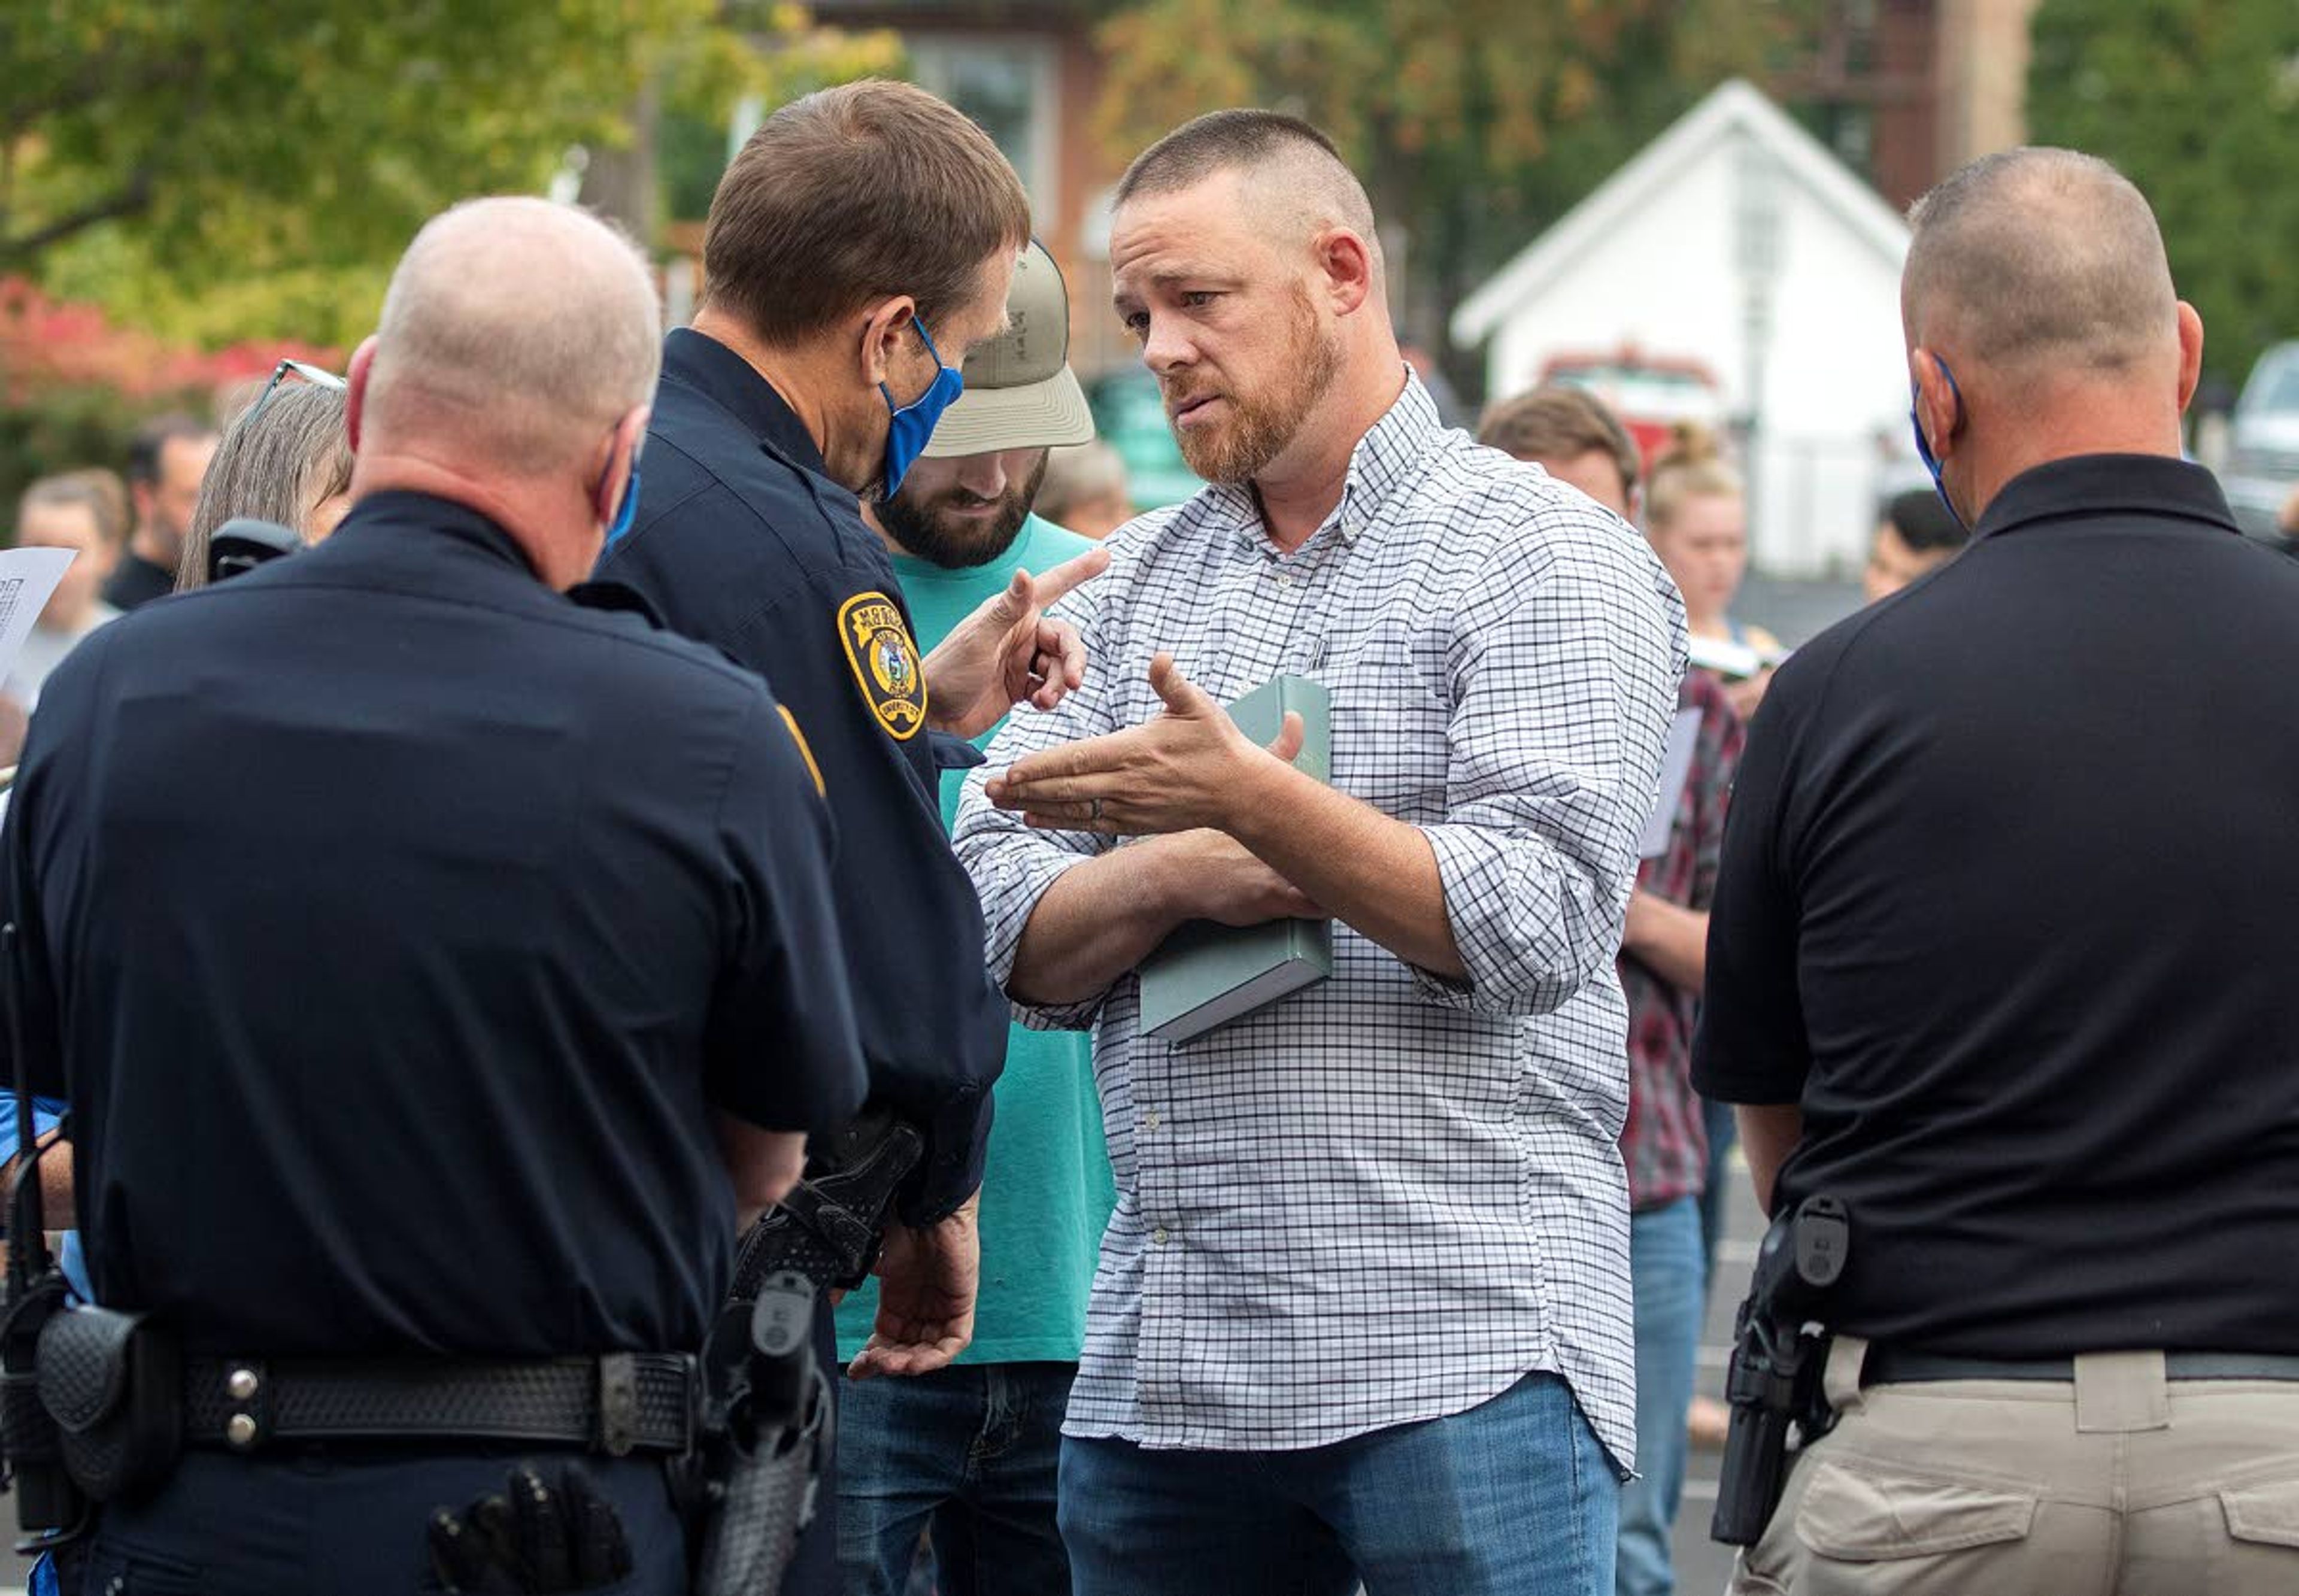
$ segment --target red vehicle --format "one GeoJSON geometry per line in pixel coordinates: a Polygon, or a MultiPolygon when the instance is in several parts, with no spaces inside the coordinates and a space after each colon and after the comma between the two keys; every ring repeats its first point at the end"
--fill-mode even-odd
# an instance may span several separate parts
{"type": "Polygon", "coordinates": [[[1539,381],[1585,389],[1605,403],[1623,421],[1637,443],[1647,470],[1669,440],[1673,425],[1689,420],[1718,433],[1724,431],[1727,417],[1724,396],[1713,372],[1699,361],[1647,354],[1629,344],[1608,353],[1564,353],[1550,357],[1541,368],[1539,381]]]}

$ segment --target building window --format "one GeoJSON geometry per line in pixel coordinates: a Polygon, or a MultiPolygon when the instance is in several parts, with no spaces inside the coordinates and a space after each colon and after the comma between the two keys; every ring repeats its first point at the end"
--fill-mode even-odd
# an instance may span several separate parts
{"type": "Polygon", "coordinates": [[[1050,220],[1058,200],[1057,142],[1059,122],[1058,54],[1052,40],[1042,37],[1011,37],[991,38],[924,34],[905,36],[904,43],[915,81],[981,123],[1015,167],[1029,194],[1035,214],[1050,220]]]}

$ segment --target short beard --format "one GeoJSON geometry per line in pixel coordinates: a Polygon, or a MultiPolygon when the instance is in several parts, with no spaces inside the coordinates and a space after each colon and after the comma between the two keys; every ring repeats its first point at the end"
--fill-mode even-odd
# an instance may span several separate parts
{"type": "Polygon", "coordinates": [[[1010,549],[1031,511],[1048,468],[1050,454],[1043,454],[1026,481],[1009,486],[1000,501],[1000,512],[985,522],[967,523],[943,518],[940,511],[952,494],[923,503],[913,493],[901,494],[875,506],[876,516],[889,536],[908,553],[946,569],[965,569],[986,565],[1010,549]]]}
{"type": "Polygon", "coordinates": [[[1249,395],[1235,389],[1174,387],[1166,391],[1169,421],[1178,409],[1210,392],[1219,394],[1232,412],[1226,422],[1214,428],[1173,429],[1183,459],[1192,471],[1212,484],[1242,485],[1253,479],[1291,445],[1310,411],[1324,399],[1339,375],[1342,355],[1338,337],[1321,329],[1307,294],[1297,287],[1293,291],[1294,317],[1283,365],[1269,392],[1249,395]]]}

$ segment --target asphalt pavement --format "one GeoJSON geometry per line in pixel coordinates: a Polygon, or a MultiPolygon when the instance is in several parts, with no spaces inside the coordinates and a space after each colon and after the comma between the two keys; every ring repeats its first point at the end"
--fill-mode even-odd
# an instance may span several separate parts
{"type": "MultiPolygon", "coordinates": [[[[1697,1358],[1697,1391],[1721,1401],[1730,1345],[1733,1315],[1746,1287],[1764,1227],[1738,1147],[1730,1157],[1729,1203],[1697,1358]]],[[[1733,1568],[1733,1550],[1709,1540],[1708,1528],[1716,1499],[1720,1451],[1694,1448],[1689,1454],[1684,1492],[1672,1538],[1679,1596],[1721,1596],[1733,1568]]]]}

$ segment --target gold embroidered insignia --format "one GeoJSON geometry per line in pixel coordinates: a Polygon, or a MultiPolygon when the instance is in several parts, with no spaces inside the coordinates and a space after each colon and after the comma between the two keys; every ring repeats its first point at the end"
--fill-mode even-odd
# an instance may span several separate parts
{"type": "Polygon", "coordinates": [[[927,693],[920,656],[899,606],[884,594],[873,591],[856,595],[842,604],[838,614],[839,628],[848,658],[864,697],[885,730],[897,740],[909,740],[925,724],[927,693]]]}

